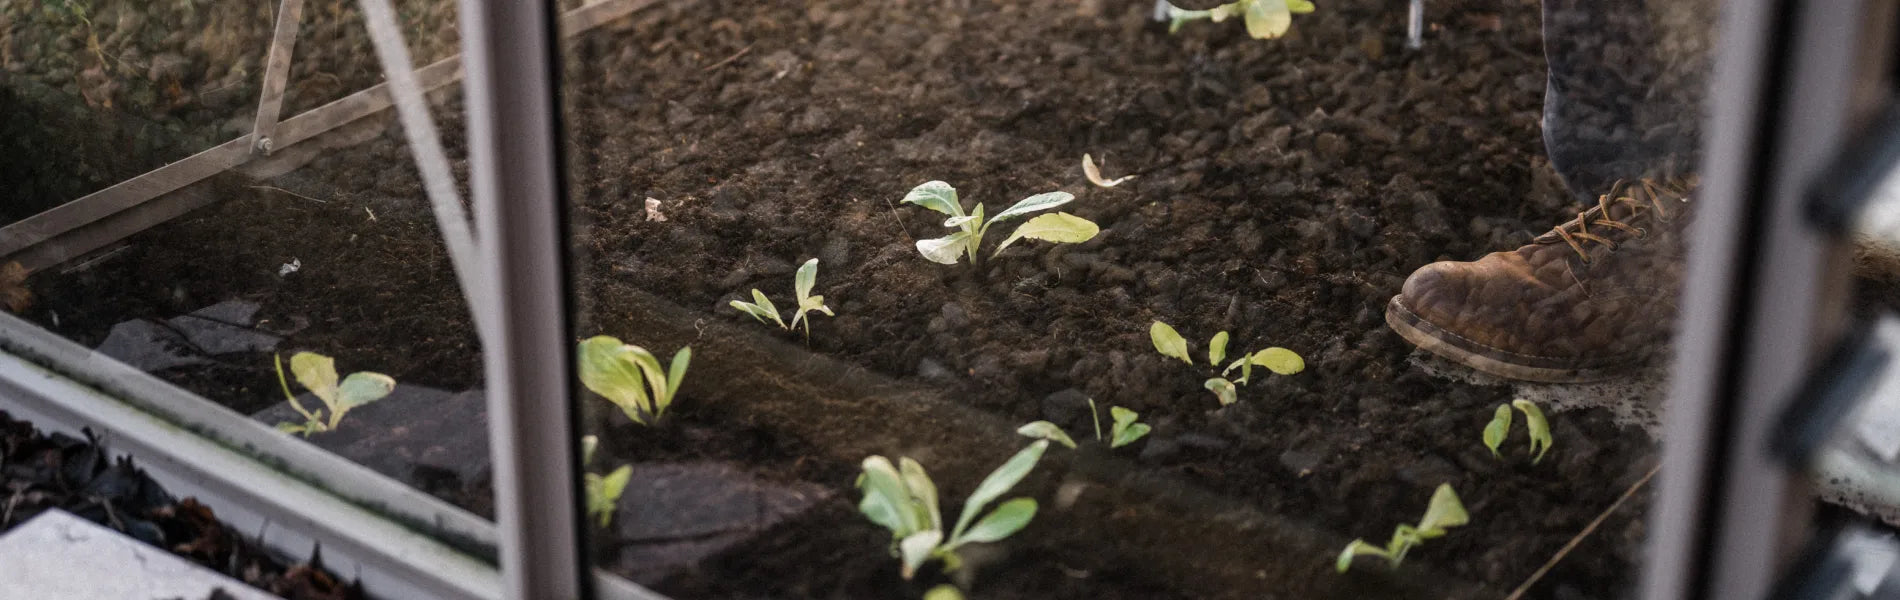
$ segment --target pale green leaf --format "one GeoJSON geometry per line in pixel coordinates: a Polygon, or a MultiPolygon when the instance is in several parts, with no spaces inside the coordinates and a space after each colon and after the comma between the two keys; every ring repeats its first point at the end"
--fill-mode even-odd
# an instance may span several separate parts
{"type": "Polygon", "coordinates": [[[1217,365],[1224,360],[1226,353],[1226,348],[1230,337],[1228,331],[1221,331],[1211,339],[1208,354],[1210,365],[1217,365]]]}
{"type": "Polygon", "coordinates": [[[306,425],[287,422],[280,422],[274,426],[279,431],[291,434],[297,434],[302,433],[306,430],[306,425]]]}
{"type": "Polygon", "coordinates": [[[965,600],[965,598],[958,588],[950,584],[941,584],[932,588],[925,593],[922,600],[965,600]]]}
{"type": "Polygon", "coordinates": [[[1171,326],[1163,322],[1155,321],[1151,326],[1150,331],[1151,341],[1157,351],[1165,356],[1177,358],[1187,363],[1192,364],[1185,339],[1171,326]]]}
{"type": "Polygon", "coordinates": [[[994,254],[998,254],[1019,239],[1030,239],[1061,243],[1080,243],[1090,240],[1099,233],[1099,227],[1089,220],[1066,213],[1059,213],[1051,215],[1043,215],[1032,219],[1017,228],[997,249],[994,254]]]}
{"type": "Polygon", "coordinates": [[[894,539],[901,539],[923,528],[923,524],[918,518],[917,512],[910,508],[911,502],[908,492],[897,469],[884,456],[870,456],[862,462],[862,475],[859,479],[858,486],[864,494],[859,506],[861,512],[874,522],[892,531],[894,539]]]}
{"type": "Polygon", "coordinates": [[[1527,400],[1517,399],[1511,403],[1525,414],[1526,425],[1529,432],[1531,444],[1531,450],[1534,455],[1533,464],[1538,463],[1550,449],[1553,441],[1548,421],[1542,411],[1533,403],[1527,400]]]}
{"type": "Polygon", "coordinates": [[[987,543],[1002,540],[1022,529],[1032,520],[1039,506],[1034,498],[1021,497],[1004,502],[969,529],[962,537],[952,540],[953,547],[968,543],[987,543]]]}
{"type": "Polygon", "coordinates": [[[1112,406],[1110,411],[1113,423],[1116,428],[1124,427],[1134,422],[1139,418],[1139,414],[1135,411],[1118,406],[1112,406]]]}
{"type": "Polygon", "coordinates": [[[1286,0],[1255,0],[1246,7],[1245,24],[1250,37],[1257,39],[1269,39],[1278,38],[1285,34],[1291,24],[1291,12],[1286,0]]]}
{"type": "Polygon", "coordinates": [[[1114,431],[1110,447],[1118,448],[1137,441],[1150,433],[1151,426],[1143,423],[1133,423],[1123,428],[1119,428],[1114,431]]]}
{"type": "Polygon", "coordinates": [[[957,538],[986,505],[1013,487],[1032,470],[1046,449],[1049,441],[1043,440],[1033,443],[1016,454],[986,477],[966,500],[956,526],[952,532],[952,538],[957,538]]]}
{"type": "Polygon", "coordinates": [[[581,438],[582,461],[583,465],[590,462],[598,446],[598,437],[593,435],[588,435],[581,438]]]}
{"type": "Polygon", "coordinates": [[[924,521],[928,522],[927,529],[942,530],[942,521],[937,488],[921,465],[911,458],[903,457],[900,461],[900,475],[910,498],[916,502],[923,513],[924,521]]]}
{"type": "Polygon", "coordinates": [[[392,393],[396,383],[394,379],[386,375],[372,372],[357,372],[347,376],[337,388],[336,397],[336,404],[332,407],[332,411],[344,411],[382,399],[392,393]]]}
{"type": "Polygon", "coordinates": [[[1290,375],[1298,373],[1304,370],[1305,366],[1304,360],[1296,353],[1288,349],[1277,347],[1270,347],[1253,354],[1250,361],[1254,364],[1264,367],[1279,375],[1290,375]]]}
{"type": "Polygon", "coordinates": [[[1458,497],[1449,484],[1442,484],[1435,489],[1426,513],[1417,528],[1421,533],[1434,532],[1441,536],[1446,528],[1466,525],[1469,520],[1469,516],[1458,497]]]}
{"type": "Polygon", "coordinates": [[[1367,543],[1362,540],[1356,539],[1341,552],[1336,560],[1335,567],[1340,574],[1348,571],[1355,557],[1361,555],[1369,555],[1380,556],[1390,558],[1386,550],[1367,543]]]}
{"type": "Polygon", "coordinates": [[[769,298],[759,290],[755,288],[751,290],[751,294],[754,300],[753,304],[756,306],[774,322],[782,328],[789,328],[781,318],[780,312],[769,298]]]}
{"type": "Polygon", "coordinates": [[[967,216],[959,216],[947,218],[942,224],[946,227],[959,227],[972,222],[980,218],[980,217],[972,214],[967,216]]]}
{"type": "Polygon", "coordinates": [[[1085,153],[1081,163],[1086,178],[1094,185],[1105,188],[1111,188],[1136,177],[1132,174],[1111,180],[1107,180],[1103,178],[1096,163],[1089,154],[1085,153]]]}
{"type": "Polygon", "coordinates": [[[917,570],[931,555],[935,551],[942,540],[943,534],[941,530],[932,529],[917,532],[902,539],[899,545],[903,564],[902,577],[907,580],[911,579],[917,570]]]}
{"type": "Polygon", "coordinates": [[[940,181],[931,181],[920,185],[909,192],[901,202],[915,204],[942,213],[953,216],[963,216],[964,213],[959,203],[956,190],[947,183],[940,181]]]}
{"type": "Polygon", "coordinates": [[[579,346],[579,368],[581,380],[585,387],[620,407],[629,418],[638,423],[645,423],[644,413],[649,405],[645,377],[625,344],[616,338],[602,335],[581,342],[579,346]]]}
{"type": "Polygon", "coordinates": [[[671,402],[682,384],[691,360],[691,349],[689,345],[677,351],[670,363],[666,379],[666,394],[658,403],[656,413],[663,413],[671,402]]]}
{"type": "Polygon", "coordinates": [[[1074,196],[1067,192],[1057,191],[1039,194],[1026,198],[990,218],[988,222],[993,223],[1015,218],[1029,213],[1051,209],[1074,200],[1074,196]]]}
{"type": "Polygon", "coordinates": [[[923,240],[916,241],[917,250],[927,259],[942,264],[956,264],[967,249],[970,237],[969,232],[959,232],[942,238],[923,240]]]}
{"type": "Polygon", "coordinates": [[[338,383],[338,374],[334,366],[334,360],[330,357],[310,352],[298,352],[291,358],[291,371],[296,380],[327,405],[332,406],[336,403],[336,390],[338,383]]]}
{"type": "Polygon", "coordinates": [[[800,265],[795,274],[795,289],[796,295],[802,305],[804,299],[810,297],[815,281],[819,259],[813,258],[800,265]]]}
{"type": "Polygon", "coordinates": [[[1512,421],[1512,411],[1509,406],[1500,404],[1494,412],[1494,417],[1486,426],[1483,431],[1482,438],[1485,445],[1496,457],[1501,458],[1499,447],[1508,434],[1509,427],[1512,421]]]}
{"type": "Polygon", "coordinates": [[[735,300],[729,302],[729,306],[746,313],[762,323],[766,323],[768,318],[776,321],[780,318],[777,313],[768,310],[763,307],[753,303],[735,300]]]}
{"type": "Polygon", "coordinates": [[[1070,436],[1054,423],[1047,421],[1036,421],[1019,427],[1016,431],[1021,435],[1036,439],[1045,439],[1054,441],[1071,449],[1076,448],[1076,444],[1070,436]]]}
{"type": "Polygon", "coordinates": [[[1204,387],[1217,395],[1220,405],[1225,406],[1235,403],[1237,400],[1237,391],[1234,384],[1229,380],[1222,378],[1212,378],[1204,381],[1204,387]]]}
{"type": "Polygon", "coordinates": [[[1307,14],[1313,12],[1316,8],[1314,4],[1308,0],[1286,0],[1286,4],[1290,12],[1296,14],[1307,14]]]}

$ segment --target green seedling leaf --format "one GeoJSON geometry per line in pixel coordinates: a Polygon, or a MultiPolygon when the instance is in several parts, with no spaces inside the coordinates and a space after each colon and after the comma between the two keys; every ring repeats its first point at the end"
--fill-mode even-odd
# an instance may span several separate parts
{"type": "Polygon", "coordinates": [[[609,527],[618,500],[628,483],[631,475],[631,465],[623,465],[604,477],[589,472],[584,479],[587,496],[588,512],[598,518],[600,527],[609,527]]]}
{"type": "Polygon", "coordinates": [[[1059,213],[1052,215],[1044,215],[1032,219],[1016,229],[997,249],[993,255],[998,254],[1016,241],[1023,238],[1062,243],[1080,243],[1090,240],[1099,233],[1099,227],[1091,221],[1066,213],[1059,213]]]}
{"type": "Polygon", "coordinates": [[[666,377],[665,394],[659,398],[655,414],[656,418],[662,415],[669,406],[681,385],[688,369],[691,358],[691,349],[689,345],[677,351],[670,363],[666,377]]]}
{"type": "Polygon", "coordinates": [[[1095,439],[1100,442],[1103,438],[1099,412],[1093,398],[1089,397],[1087,400],[1090,409],[1091,423],[1094,429],[1095,439]]]}
{"type": "Polygon", "coordinates": [[[861,512],[874,522],[892,531],[894,540],[905,538],[924,528],[924,522],[912,508],[908,491],[897,469],[884,456],[870,456],[863,461],[858,486],[864,494],[859,506],[861,512]]]}
{"type": "Polygon", "coordinates": [[[1465,525],[1469,520],[1469,516],[1458,497],[1449,484],[1442,484],[1435,489],[1426,513],[1419,523],[1417,529],[1420,534],[1428,538],[1441,536],[1447,528],[1465,525]]]}
{"type": "Polygon", "coordinates": [[[1274,39],[1284,35],[1291,25],[1291,13],[1286,0],[1251,0],[1247,5],[1245,11],[1245,24],[1250,36],[1255,39],[1274,39]]]}
{"type": "Polygon", "coordinates": [[[297,381],[328,406],[334,406],[336,402],[338,375],[332,358],[311,352],[298,352],[291,357],[291,371],[297,381]]]}
{"type": "Polygon", "coordinates": [[[950,584],[941,584],[932,588],[925,593],[922,600],[965,600],[965,598],[958,588],[950,584]]]}
{"type": "Polygon", "coordinates": [[[1335,565],[1337,572],[1344,573],[1348,571],[1355,557],[1362,555],[1369,555],[1385,557],[1391,557],[1385,549],[1370,544],[1356,538],[1338,556],[1335,565]]]}
{"type": "Polygon", "coordinates": [[[1531,441],[1531,450],[1534,455],[1533,464],[1537,464],[1550,449],[1553,441],[1548,421],[1542,411],[1532,402],[1522,399],[1515,399],[1511,404],[1524,414],[1531,441]]]}
{"type": "Polygon", "coordinates": [[[968,250],[971,234],[967,232],[960,232],[941,238],[917,241],[916,246],[919,251],[926,259],[942,264],[956,264],[963,254],[968,250]]]}
{"type": "Polygon", "coordinates": [[[591,338],[579,343],[579,365],[580,377],[585,387],[620,407],[627,416],[636,423],[646,424],[645,414],[650,412],[651,403],[646,390],[646,378],[632,351],[632,347],[613,337],[604,335],[591,338]]]}
{"type": "Polygon", "coordinates": [[[1136,423],[1139,415],[1134,411],[1117,406],[1111,408],[1111,414],[1114,420],[1112,440],[1110,445],[1111,449],[1120,447],[1135,442],[1149,433],[1151,428],[1148,424],[1136,423]]]}
{"type": "Polygon", "coordinates": [[[1019,427],[1016,431],[1021,435],[1035,439],[1042,439],[1054,441],[1068,448],[1073,449],[1077,447],[1076,443],[1060,427],[1049,421],[1036,421],[1019,427]]]}
{"type": "Polygon", "coordinates": [[[936,551],[943,537],[942,531],[933,529],[917,532],[902,539],[899,545],[903,564],[902,577],[907,580],[911,579],[915,574],[916,570],[936,551]]]}
{"type": "Polygon", "coordinates": [[[1070,202],[1074,200],[1074,196],[1067,192],[1058,191],[1039,194],[1026,198],[990,218],[989,223],[995,223],[1014,218],[1030,213],[1051,209],[1070,202]]]}
{"type": "Polygon", "coordinates": [[[1031,521],[1038,508],[1038,502],[1034,498],[1021,497],[1004,502],[979,521],[961,537],[954,540],[952,548],[968,543],[987,543],[1002,540],[1022,529],[1031,521]]]}
{"type": "Polygon", "coordinates": [[[1315,11],[1315,5],[1311,2],[1307,0],[1286,0],[1286,4],[1290,12],[1294,14],[1307,14],[1315,11]]]}
{"type": "Polygon", "coordinates": [[[956,190],[947,183],[940,181],[931,181],[920,185],[909,192],[901,202],[915,204],[954,217],[959,217],[965,215],[958,201],[956,190]]]}
{"type": "Polygon", "coordinates": [[[287,422],[280,422],[274,426],[279,431],[291,434],[301,434],[306,432],[306,425],[287,422]]]}
{"type": "Polygon", "coordinates": [[[813,310],[831,316],[835,316],[831,309],[824,304],[824,296],[820,295],[815,296],[810,294],[814,284],[819,260],[815,258],[809,260],[798,269],[795,279],[795,289],[798,306],[790,327],[795,328],[803,321],[807,337],[810,332],[810,318],[806,315],[813,310]]]}
{"type": "Polygon", "coordinates": [[[921,521],[927,524],[928,529],[941,530],[942,526],[937,489],[921,465],[911,458],[903,457],[900,461],[900,475],[910,498],[915,501],[918,509],[923,513],[921,521]]]}
{"type": "Polygon", "coordinates": [[[590,462],[598,446],[598,437],[593,435],[588,435],[581,438],[582,463],[584,465],[590,462]]]}
{"type": "MultiPolygon", "coordinates": [[[[767,323],[767,318],[785,328],[784,324],[776,311],[754,303],[735,300],[729,302],[729,306],[746,313],[762,323],[767,323]]],[[[754,289],[755,298],[761,295],[758,290],[754,289]]]]}
{"type": "Polygon", "coordinates": [[[1226,355],[1226,347],[1230,337],[1228,331],[1221,331],[1214,336],[1210,341],[1208,356],[1210,365],[1218,365],[1223,361],[1226,355]]]}
{"type": "Polygon", "coordinates": [[[1232,404],[1237,401],[1237,391],[1235,386],[1231,381],[1221,378],[1214,378],[1204,381],[1204,387],[1216,394],[1222,407],[1232,404]]]}
{"type": "Polygon", "coordinates": [[[985,506],[1013,487],[1032,470],[1046,449],[1049,442],[1045,439],[1033,443],[1016,454],[986,477],[966,501],[956,525],[951,534],[952,539],[960,538],[966,528],[985,506]]]}
{"type": "Polygon", "coordinates": [[[1288,349],[1277,347],[1270,347],[1251,355],[1250,362],[1266,368],[1279,375],[1290,375],[1298,373],[1304,370],[1305,364],[1302,358],[1296,353],[1288,349]]]}
{"type": "Polygon", "coordinates": [[[1243,385],[1249,382],[1251,374],[1251,370],[1254,365],[1253,360],[1254,354],[1248,354],[1240,357],[1231,363],[1221,371],[1221,376],[1225,377],[1238,366],[1242,371],[1242,375],[1236,382],[1243,385]]]}
{"type": "Polygon", "coordinates": [[[811,296],[811,292],[815,284],[815,280],[819,259],[813,258],[800,265],[795,274],[795,293],[797,298],[803,299],[811,296]]]}
{"type": "Polygon", "coordinates": [[[1192,360],[1188,352],[1186,341],[1174,328],[1164,322],[1156,321],[1151,326],[1150,333],[1152,342],[1157,351],[1164,355],[1177,358],[1191,365],[1192,360]]]}
{"type": "Polygon", "coordinates": [[[1512,419],[1512,409],[1507,405],[1500,404],[1494,412],[1494,417],[1486,426],[1483,431],[1483,443],[1495,456],[1502,459],[1499,447],[1507,435],[1512,419]]]}
{"type": "Polygon", "coordinates": [[[394,379],[384,374],[369,372],[356,372],[347,376],[337,388],[336,401],[333,411],[338,412],[344,411],[382,399],[392,393],[396,383],[394,379]]]}

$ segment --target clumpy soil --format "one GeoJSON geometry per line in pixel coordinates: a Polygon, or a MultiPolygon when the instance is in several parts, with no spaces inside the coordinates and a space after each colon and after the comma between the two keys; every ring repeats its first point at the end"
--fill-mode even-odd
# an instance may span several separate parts
{"type": "MultiPolygon", "coordinates": [[[[606,332],[665,354],[692,342],[696,359],[671,422],[649,431],[585,398],[604,445],[597,463],[712,459],[742,464],[764,477],[822,485],[833,492],[815,507],[685,571],[645,583],[681,597],[911,598],[948,577],[934,569],[903,583],[883,532],[856,513],[852,481],[864,453],[928,455],[951,516],[984,473],[1021,445],[1013,426],[1044,418],[1088,438],[1087,400],[1138,410],[1155,432],[1128,449],[1054,450],[1020,491],[1045,503],[1036,523],[983,558],[965,588],[976,598],[1496,597],[1519,584],[1652,467],[1653,444],[1596,409],[1553,416],[1557,448],[1539,465],[1528,461],[1521,427],[1499,461],[1478,443],[1479,432],[1509,390],[1431,378],[1409,363],[1414,351],[1381,323],[1383,305],[1415,266],[1519,245],[1574,209],[1542,158],[1538,122],[1543,82],[1537,3],[1518,0],[1433,1],[1426,48],[1402,52],[1403,10],[1389,2],[1339,1],[1298,19],[1284,40],[1249,40],[1238,23],[1192,23],[1176,36],[1147,20],[1148,2],[706,2],[662,3],[568,44],[566,108],[580,338],[606,332]],[[1061,209],[1101,224],[1098,238],[1072,247],[1025,241],[984,264],[934,265],[915,254],[914,240],[945,235],[941,215],[896,202],[914,184],[940,178],[994,211],[1030,194],[1062,188],[1079,198],[1061,209]],[[1258,373],[1224,409],[1200,385],[1213,372],[1155,354],[1146,336],[1153,320],[1174,324],[1201,354],[1214,332],[1232,332],[1231,354],[1280,345],[1305,356],[1307,371],[1290,377],[1258,373]],[[1332,553],[1356,536],[1382,543],[1396,524],[1414,522],[1440,482],[1456,487],[1474,521],[1418,549],[1396,575],[1366,560],[1347,577],[1331,573],[1332,553]],[[818,287],[838,316],[818,317],[809,340],[760,325],[725,305],[756,287],[788,306],[794,267],[820,257],[818,287]],[[1305,543],[1199,544],[1259,530],[1226,526],[1239,513],[1274,516],[1305,543]],[[794,396],[771,384],[797,379],[803,358],[845,365],[835,384],[794,396]],[[1088,186],[1077,167],[1083,152],[1105,159],[1108,176],[1138,175],[1114,190],[1088,186]],[[1078,482],[1109,490],[1066,509],[1058,496],[1078,482]],[[1174,495],[1179,514],[1155,515],[1154,495],[1174,495]],[[659,198],[666,221],[648,219],[645,198],[659,198]]],[[[91,344],[122,318],[176,315],[231,296],[255,300],[288,332],[288,345],[343,355],[346,365],[451,389],[480,385],[479,353],[413,172],[396,132],[266,183],[302,197],[227,181],[228,200],[134,238],[130,250],[84,271],[36,273],[34,320],[91,344]],[[295,257],[304,270],[277,275],[295,257]]],[[[1529,597],[1619,598],[1634,580],[1647,503],[1640,495],[1560,563],[1529,597]]],[[[166,374],[221,403],[257,403],[275,387],[266,356],[223,377],[166,374]]],[[[445,132],[462,127],[453,101],[441,113],[445,132]]],[[[615,540],[595,540],[610,565],[615,540]]]]}
{"type": "Polygon", "coordinates": [[[319,557],[303,563],[281,561],[216,519],[213,510],[191,498],[175,499],[125,457],[115,458],[99,439],[81,440],[58,434],[43,435],[30,423],[15,420],[0,410],[0,490],[6,497],[0,504],[0,534],[48,510],[64,510],[173,553],[212,570],[290,600],[360,600],[367,597],[359,586],[323,569],[319,557]]]}

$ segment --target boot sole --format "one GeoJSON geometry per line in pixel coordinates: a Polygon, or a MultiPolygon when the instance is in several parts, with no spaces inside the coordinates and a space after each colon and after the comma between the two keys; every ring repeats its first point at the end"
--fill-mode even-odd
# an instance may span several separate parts
{"type": "Polygon", "coordinates": [[[1421,349],[1484,373],[1508,379],[1544,383],[1578,383],[1604,380],[1612,377],[1618,370],[1613,368],[1557,368],[1529,365],[1513,362],[1495,350],[1464,339],[1424,319],[1402,304],[1402,296],[1396,294],[1387,305],[1386,323],[1405,340],[1421,349]]]}

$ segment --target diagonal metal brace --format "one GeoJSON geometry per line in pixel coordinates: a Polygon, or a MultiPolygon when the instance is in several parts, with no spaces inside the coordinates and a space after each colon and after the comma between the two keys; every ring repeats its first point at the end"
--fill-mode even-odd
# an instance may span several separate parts
{"type": "Polygon", "coordinates": [[[269,52],[253,128],[253,152],[268,157],[273,149],[273,136],[281,111],[304,0],[281,0],[278,8],[272,42],[269,52]]]}

